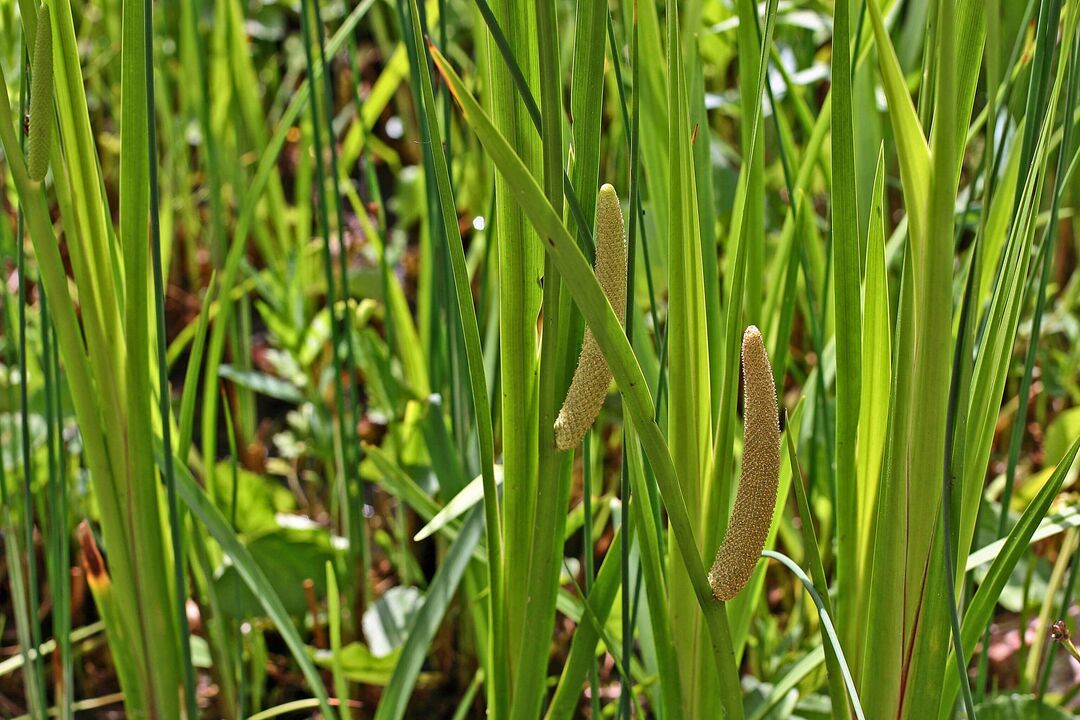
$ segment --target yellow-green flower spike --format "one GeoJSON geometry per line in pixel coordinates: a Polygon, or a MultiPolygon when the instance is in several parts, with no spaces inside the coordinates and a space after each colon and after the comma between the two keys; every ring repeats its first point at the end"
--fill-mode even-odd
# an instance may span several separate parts
{"type": "Polygon", "coordinates": [[[769,360],[759,329],[750,325],[744,332],[742,344],[742,360],[744,379],[744,438],[741,476],[730,522],[709,574],[710,585],[716,598],[723,601],[732,599],[749,581],[764,546],[772,521],[777,494],[780,464],[780,435],[775,385],[769,360]]]}
{"type": "Polygon", "coordinates": [[[48,169],[53,120],[53,93],[52,38],[49,7],[46,3],[38,12],[36,38],[31,67],[32,78],[31,86],[28,153],[28,174],[32,180],[39,182],[43,180],[48,169]]]}
{"type": "MultiPolygon", "coordinates": [[[[561,452],[575,448],[595,421],[602,406],[612,379],[612,374],[590,329],[586,328],[580,356],[565,400],[554,425],[556,446],[561,452]]],[[[595,272],[600,285],[621,324],[625,323],[625,313],[627,270],[627,253],[622,208],[615,189],[608,183],[601,187],[598,198],[596,215],[595,272]]]]}

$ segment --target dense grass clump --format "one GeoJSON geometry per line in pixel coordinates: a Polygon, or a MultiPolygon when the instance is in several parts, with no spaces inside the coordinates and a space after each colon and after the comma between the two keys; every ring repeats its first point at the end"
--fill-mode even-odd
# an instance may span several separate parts
{"type": "Polygon", "coordinates": [[[1080,0],[310,0],[300,2],[13,0],[0,8],[0,717],[28,718],[498,718],[921,719],[1067,717],[1080,705],[1080,668],[1073,642],[1080,547],[1080,223],[1080,102],[1080,0]]]}

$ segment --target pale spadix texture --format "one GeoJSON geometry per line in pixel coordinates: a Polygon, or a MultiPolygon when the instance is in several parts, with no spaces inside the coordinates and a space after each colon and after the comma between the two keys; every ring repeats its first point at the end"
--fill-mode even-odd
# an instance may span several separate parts
{"type": "MultiPolygon", "coordinates": [[[[561,451],[571,450],[578,445],[599,414],[612,379],[612,374],[590,329],[586,327],[581,353],[565,400],[554,425],[556,447],[561,451]]],[[[598,198],[596,216],[595,273],[599,283],[621,324],[625,323],[625,313],[627,253],[622,210],[616,191],[609,183],[601,187],[598,198]]]]}
{"type": "Polygon", "coordinates": [[[742,362],[744,378],[744,438],[741,476],[730,522],[709,574],[709,579],[714,595],[721,601],[730,600],[747,584],[762,551],[771,525],[777,494],[780,463],[780,435],[775,386],[771,366],[758,327],[748,326],[744,332],[742,344],[742,362]]]}
{"type": "Polygon", "coordinates": [[[32,180],[39,182],[44,178],[48,168],[53,121],[52,38],[49,5],[42,5],[37,18],[36,38],[31,69],[32,76],[31,85],[28,154],[28,174],[32,180]]]}

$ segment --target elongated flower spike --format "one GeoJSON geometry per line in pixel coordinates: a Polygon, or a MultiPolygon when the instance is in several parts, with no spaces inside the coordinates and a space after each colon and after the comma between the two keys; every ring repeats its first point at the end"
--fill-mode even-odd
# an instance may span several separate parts
{"type": "MultiPolygon", "coordinates": [[[[586,327],[582,349],[566,398],[554,425],[556,448],[564,452],[575,448],[595,421],[602,406],[612,379],[612,374],[590,329],[586,327]]],[[[604,184],[599,191],[596,215],[595,273],[602,289],[621,324],[625,324],[625,313],[627,270],[627,253],[622,208],[615,190],[610,184],[604,184]]]]}
{"type": "Polygon", "coordinates": [[[775,386],[768,356],[759,329],[750,325],[744,332],[742,344],[742,360],[744,379],[744,438],[741,476],[730,522],[709,573],[709,581],[715,597],[723,601],[731,600],[747,583],[762,552],[771,525],[776,501],[780,466],[780,435],[775,386]]]}
{"type": "Polygon", "coordinates": [[[53,120],[53,83],[52,38],[49,5],[43,4],[38,12],[36,38],[31,67],[32,76],[31,83],[28,154],[28,174],[32,180],[39,182],[43,180],[48,169],[53,120]]]}

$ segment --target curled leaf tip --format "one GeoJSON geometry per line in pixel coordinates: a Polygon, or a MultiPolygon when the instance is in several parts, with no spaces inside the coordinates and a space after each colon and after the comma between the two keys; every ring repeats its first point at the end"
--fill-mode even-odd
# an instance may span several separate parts
{"type": "Polygon", "coordinates": [[[77,535],[82,553],[82,563],[89,583],[95,588],[102,587],[110,582],[103,558],[98,547],[89,524],[84,519],[77,528],[77,535]]]}
{"type": "MultiPolygon", "coordinates": [[[[554,425],[556,448],[564,452],[575,448],[595,421],[604,402],[612,375],[591,329],[586,327],[581,353],[565,400],[554,425]]],[[[601,287],[621,324],[625,321],[627,255],[622,208],[613,185],[605,184],[599,190],[596,214],[596,253],[594,271],[601,287]]]]}
{"type": "Polygon", "coordinates": [[[715,597],[722,601],[730,600],[747,584],[765,544],[772,521],[777,494],[780,464],[780,430],[775,387],[772,370],[760,331],[753,324],[744,330],[742,346],[742,362],[744,378],[744,437],[741,475],[732,514],[725,535],[709,573],[709,581],[715,597]]]}

